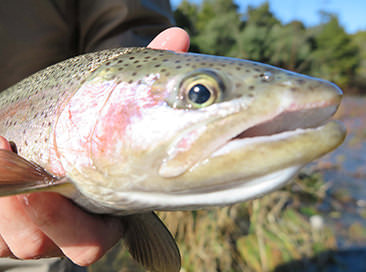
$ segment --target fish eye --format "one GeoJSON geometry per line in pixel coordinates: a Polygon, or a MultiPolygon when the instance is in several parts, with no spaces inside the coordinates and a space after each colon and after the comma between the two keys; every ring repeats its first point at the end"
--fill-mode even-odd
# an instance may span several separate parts
{"type": "Polygon", "coordinates": [[[224,89],[224,84],[220,77],[213,71],[204,69],[195,72],[191,74],[187,77],[183,79],[180,85],[180,93],[183,100],[183,104],[184,108],[196,109],[206,107],[211,105],[221,99],[223,95],[224,89]]]}
{"type": "Polygon", "coordinates": [[[191,102],[197,104],[203,104],[209,100],[212,94],[210,90],[205,86],[201,84],[197,84],[190,88],[190,89],[188,92],[188,97],[191,102]]]}

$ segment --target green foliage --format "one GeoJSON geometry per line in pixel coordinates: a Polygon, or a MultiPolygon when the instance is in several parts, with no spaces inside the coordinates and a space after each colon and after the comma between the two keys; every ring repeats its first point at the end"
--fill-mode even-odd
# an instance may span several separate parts
{"type": "Polygon", "coordinates": [[[352,36],[346,33],[339,23],[337,16],[322,12],[322,23],[316,27],[306,28],[302,22],[294,21],[285,25],[272,13],[268,1],[257,7],[249,6],[244,14],[240,14],[237,6],[233,0],[203,0],[200,5],[192,3],[187,0],[183,0],[175,12],[176,24],[186,29],[191,36],[191,51],[219,55],[244,58],[267,63],[287,69],[319,77],[333,81],[345,89],[360,93],[366,91],[366,32],[361,32],[352,36]]]}
{"type": "Polygon", "coordinates": [[[366,93],[366,31],[360,31],[351,37],[354,44],[356,44],[360,49],[360,57],[361,61],[359,66],[356,71],[356,76],[352,79],[354,80],[353,85],[357,87],[357,86],[361,89],[366,93]]]}
{"type": "Polygon", "coordinates": [[[272,42],[268,49],[269,53],[269,62],[274,65],[277,66],[294,71],[303,73],[307,71],[310,64],[309,57],[311,51],[310,38],[307,34],[305,29],[302,23],[295,21],[285,26],[275,25],[271,30],[269,34],[269,40],[272,42]]]}
{"type": "Polygon", "coordinates": [[[359,65],[359,50],[357,46],[351,42],[351,38],[343,29],[335,15],[327,14],[323,14],[327,18],[325,23],[319,26],[315,30],[315,37],[316,46],[311,55],[312,62],[311,69],[311,74],[333,81],[344,87],[350,82],[352,76],[354,76],[359,65]]]}

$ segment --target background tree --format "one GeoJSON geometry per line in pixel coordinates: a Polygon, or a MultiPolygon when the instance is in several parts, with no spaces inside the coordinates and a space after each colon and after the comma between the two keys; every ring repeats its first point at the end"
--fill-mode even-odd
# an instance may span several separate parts
{"type": "Polygon", "coordinates": [[[322,15],[326,22],[313,29],[315,41],[315,46],[311,55],[311,65],[310,74],[336,82],[343,87],[346,87],[351,81],[355,74],[360,62],[359,48],[352,42],[350,36],[345,32],[343,27],[339,23],[338,19],[335,15],[323,12],[322,15]]]}

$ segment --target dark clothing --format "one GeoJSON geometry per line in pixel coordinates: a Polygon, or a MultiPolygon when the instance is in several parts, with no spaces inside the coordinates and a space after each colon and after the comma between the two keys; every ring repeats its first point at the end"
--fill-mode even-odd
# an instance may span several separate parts
{"type": "Polygon", "coordinates": [[[172,25],[173,21],[169,0],[27,0],[2,0],[0,9],[0,91],[12,85],[35,72],[50,65],[73,56],[88,52],[115,47],[146,46],[151,39],[164,29],[172,25]]]}

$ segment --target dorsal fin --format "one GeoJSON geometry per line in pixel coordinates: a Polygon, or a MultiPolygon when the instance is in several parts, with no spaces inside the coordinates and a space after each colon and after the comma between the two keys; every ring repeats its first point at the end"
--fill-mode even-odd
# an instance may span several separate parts
{"type": "Polygon", "coordinates": [[[15,153],[4,149],[0,149],[0,196],[11,195],[42,190],[47,191],[55,191],[55,186],[58,186],[69,183],[66,179],[55,177],[49,173],[40,166],[23,158],[15,153]]]}
{"type": "Polygon", "coordinates": [[[127,246],[132,257],[150,271],[155,272],[179,272],[181,267],[181,259],[179,250],[174,239],[169,231],[164,224],[155,213],[151,212],[150,213],[136,214],[122,217],[125,222],[126,229],[124,237],[127,246]]]}

